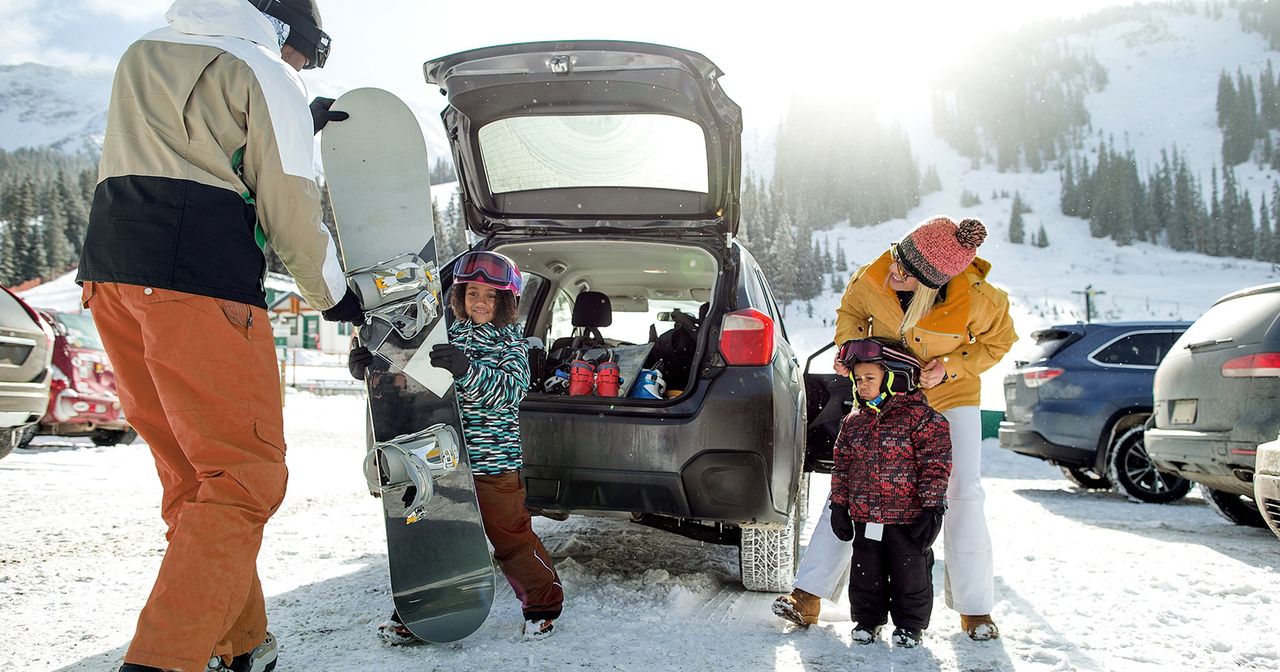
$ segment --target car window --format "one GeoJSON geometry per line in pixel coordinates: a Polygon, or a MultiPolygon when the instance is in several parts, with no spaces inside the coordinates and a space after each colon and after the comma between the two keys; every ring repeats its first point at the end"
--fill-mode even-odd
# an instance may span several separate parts
{"type": "Polygon", "coordinates": [[[1157,366],[1170,349],[1175,337],[1172,332],[1141,332],[1122,336],[1094,353],[1091,358],[1100,364],[1111,365],[1138,366],[1153,367],[1157,366]]]}
{"type": "Polygon", "coordinates": [[[31,323],[31,319],[25,310],[18,302],[15,298],[4,291],[0,289],[0,325],[9,326],[22,326],[22,328],[30,328],[31,323]]]}
{"type": "Polygon", "coordinates": [[[1222,338],[1230,338],[1235,345],[1259,342],[1280,311],[1280,291],[1243,296],[1214,305],[1196,321],[1181,338],[1181,343],[1190,344],[1212,341],[1222,338]]]}
{"type": "Polygon", "coordinates": [[[557,293],[552,303],[550,324],[547,339],[548,344],[552,343],[559,338],[572,336],[573,327],[572,322],[573,299],[565,290],[561,289],[557,293]]]}
{"type": "Polygon", "coordinates": [[[1025,360],[1020,360],[1018,364],[1035,364],[1043,362],[1049,359],[1069,344],[1079,339],[1080,335],[1076,332],[1061,330],[1047,329],[1033,334],[1036,343],[1028,348],[1025,360]]]}
{"type": "Polygon", "coordinates": [[[610,326],[600,328],[601,335],[608,339],[635,344],[649,342],[649,327],[653,326],[658,336],[676,327],[676,323],[669,315],[677,309],[696,319],[701,305],[698,301],[664,300],[649,300],[647,312],[616,311],[612,312],[612,322],[610,326]]]}
{"type": "Polygon", "coordinates": [[[516,323],[527,325],[531,307],[546,281],[543,277],[526,272],[522,272],[522,286],[521,297],[518,303],[516,323]]]}
{"type": "Polygon", "coordinates": [[[58,314],[56,318],[66,329],[66,341],[69,346],[77,348],[96,350],[101,350],[105,349],[100,339],[96,326],[90,317],[86,315],[64,314],[58,314]]]}
{"type": "Polygon", "coordinates": [[[658,114],[603,114],[567,116],[528,116],[499,119],[480,128],[478,136],[485,172],[492,193],[578,187],[642,187],[708,193],[708,177],[706,142],[702,128],[695,122],[674,116],[658,114]]]}
{"type": "Polygon", "coordinates": [[[765,298],[767,307],[766,311],[773,318],[775,329],[775,337],[781,340],[786,340],[786,335],[780,310],[778,308],[773,296],[770,288],[764,277],[762,272],[757,266],[755,273],[757,281],[765,298]]]}

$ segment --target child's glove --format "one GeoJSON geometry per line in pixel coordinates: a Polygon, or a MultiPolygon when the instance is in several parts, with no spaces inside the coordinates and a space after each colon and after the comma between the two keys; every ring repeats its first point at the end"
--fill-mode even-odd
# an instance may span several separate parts
{"type": "Polygon", "coordinates": [[[470,360],[462,350],[450,343],[439,343],[434,346],[429,354],[431,364],[436,367],[446,369],[457,379],[467,374],[470,367],[470,360]]]}
{"type": "Polygon", "coordinates": [[[936,540],[942,529],[945,510],[945,506],[929,507],[923,509],[921,517],[912,525],[911,536],[918,544],[922,552],[928,550],[936,540]]]}
{"type": "Polygon", "coordinates": [[[349,372],[355,379],[363,381],[369,367],[373,360],[374,354],[366,347],[362,345],[351,348],[349,355],[348,362],[349,372]]]}
{"type": "Polygon", "coordinates": [[[854,536],[854,527],[847,508],[833,502],[829,506],[831,513],[831,527],[836,537],[842,541],[851,541],[854,536]]]}

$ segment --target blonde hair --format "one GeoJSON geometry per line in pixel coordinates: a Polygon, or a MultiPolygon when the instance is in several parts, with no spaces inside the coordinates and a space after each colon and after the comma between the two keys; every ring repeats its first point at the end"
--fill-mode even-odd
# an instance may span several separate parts
{"type": "Polygon", "coordinates": [[[940,290],[928,287],[917,280],[918,285],[907,308],[902,322],[899,328],[899,338],[906,343],[906,335],[908,331],[915,327],[918,322],[933,306],[940,290]]]}

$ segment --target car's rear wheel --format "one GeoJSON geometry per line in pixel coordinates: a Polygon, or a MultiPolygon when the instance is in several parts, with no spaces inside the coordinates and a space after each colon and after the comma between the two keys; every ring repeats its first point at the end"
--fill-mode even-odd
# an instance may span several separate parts
{"type": "Polygon", "coordinates": [[[1111,482],[1106,476],[1098,474],[1089,468],[1060,466],[1061,469],[1066,478],[1078,486],[1085,489],[1109,489],[1111,486],[1111,482]]]}
{"type": "Polygon", "coordinates": [[[98,446],[112,446],[120,444],[128,444],[137,438],[137,432],[131,429],[126,430],[96,430],[90,437],[93,443],[98,446]]]}
{"type": "Polygon", "coordinates": [[[763,592],[783,592],[790,591],[799,557],[799,540],[808,506],[809,474],[805,473],[801,477],[794,505],[784,528],[742,525],[740,544],[740,575],[743,586],[748,590],[763,592]]]}
{"type": "Polygon", "coordinates": [[[1149,503],[1169,503],[1185,497],[1191,488],[1191,482],[1177,476],[1158,471],[1146,451],[1144,442],[1145,426],[1137,425],[1117,436],[1110,450],[1108,476],[1115,490],[1134,500],[1149,503]]]}
{"type": "Polygon", "coordinates": [[[17,443],[21,428],[0,428],[0,459],[6,456],[13,451],[17,443]]]}
{"type": "Polygon", "coordinates": [[[1262,528],[1268,527],[1257,506],[1256,501],[1251,497],[1245,497],[1237,494],[1211,489],[1200,483],[1199,488],[1201,494],[1210,508],[1227,520],[1238,525],[1262,528]]]}

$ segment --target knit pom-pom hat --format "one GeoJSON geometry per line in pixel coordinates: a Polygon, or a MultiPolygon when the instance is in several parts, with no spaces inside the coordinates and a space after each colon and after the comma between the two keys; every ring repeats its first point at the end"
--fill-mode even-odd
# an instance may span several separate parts
{"type": "Polygon", "coordinates": [[[971,218],[962,219],[958,224],[948,217],[938,216],[919,224],[892,248],[894,259],[900,263],[908,273],[930,288],[937,289],[962,272],[974,261],[977,248],[987,237],[986,227],[978,220],[971,218]]]}

